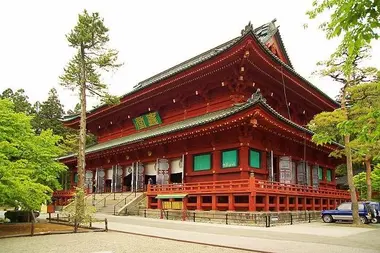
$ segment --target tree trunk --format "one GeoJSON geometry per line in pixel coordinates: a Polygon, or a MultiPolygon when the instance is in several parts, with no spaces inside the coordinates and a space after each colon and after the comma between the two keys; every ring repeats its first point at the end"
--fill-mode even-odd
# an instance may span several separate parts
{"type": "MultiPolygon", "coordinates": [[[[360,225],[361,221],[360,222],[358,203],[357,197],[356,190],[353,180],[353,176],[352,155],[352,151],[350,145],[350,136],[351,135],[347,134],[344,136],[345,154],[346,158],[347,174],[347,179],[349,187],[351,198],[352,206],[353,224],[356,225],[360,225]]],[[[347,79],[347,83],[345,87],[343,89],[341,101],[341,107],[345,114],[347,120],[348,118],[348,111],[346,107],[346,95],[348,84],[350,84],[350,77],[348,74],[347,79]]]]}
{"type": "MultiPolygon", "coordinates": [[[[79,149],[77,162],[78,182],[77,187],[79,191],[85,191],[84,183],[85,179],[85,157],[86,135],[86,76],[85,59],[85,55],[84,48],[82,45],[81,48],[80,54],[81,60],[81,72],[80,95],[80,102],[81,106],[80,117],[80,122],[79,145],[79,149]]],[[[76,216],[80,224],[84,216],[84,194],[80,194],[77,190],[76,201],[76,216]]]]}
{"type": "Polygon", "coordinates": [[[372,198],[372,193],[371,176],[371,160],[368,158],[365,159],[366,172],[366,176],[367,192],[367,199],[369,202],[372,198]]]}

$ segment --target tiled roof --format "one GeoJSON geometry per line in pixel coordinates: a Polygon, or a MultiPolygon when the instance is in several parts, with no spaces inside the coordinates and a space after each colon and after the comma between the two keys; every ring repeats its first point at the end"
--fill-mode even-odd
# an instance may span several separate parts
{"type": "MultiPolygon", "coordinates": [[[[134,86],[135,89],[140,89],[145,87],[156,82],[167,78],[173,75],[207,60],[214,56],[218,55],[226,50],[231,47],[242,38],[245,34],[244,34],[231,40],[218,46],[199,55],[192,58],[173,67],[143,81],[134,86]]],[[[265,44],[277,31],[277,27],[275,25],[273,21],[253,29],[255,36],[259,39],[261,43],[265,44]]]]}
{"type": "MultiPolygon", "coordinates": [[[[241,36],[235,38],[203,53],[181,63],[175,66],[153,76],[135,85],[133,90],[123,95],[122,97],[125,97],[152,84],[167,78],[185,70],[191,67],[201,63],[225,51],[230,48],[234,45],[243,37],[250,31],[252,31],[261,43],[265,44],[278,30],[274,23],[276,21],[274,20],[270,22],[258,27],[254,29],[250,23],[246,27],[246,31],[243,30],[241,36]]],[[[73,119],[78,118],[79,115],[71,115],[63,117],[63,121],[69,121],[73,119]]],[[[90,110],[88,113],[98,109],[100,107],[90,110]]]]}
{"type": "MultiPolygon", "coordinates": [[[[143,131],[123,137],[112,140],[94,145],[86,149],[86,154],[93,153],[121,146],[144,141],[145,140],[150,138],[191,128],[213,122],[227,117],[237,113],[254,105],[260,104],[276,117],[288,124],[302,131],[312,135],[313,132],[299,125],[284,117],[267,104],[266,101],[258,91],[245,103],[221,110],[209,113],[199,116],[180,121],[167,125],[161,126],[143,131]]],[[[74,157],[74,154],[63,157],[60,157],[59,160],[74,157]]],[[[339,143],[334,143],[334,144],[342,147],[339,143]]]]}
{"type": "MultiPolygon", "coordinates": [[[[154,83],[167,78],[205,61],[225,51],[233,46],[237,43],[249,33],[260,43],[258,43],[263,49],[267,53],[282,66],[304,81],[307,84],[323,96],[338,106],[339,104],[311,83],[296,72],[293,68],[289,60],[290,65],[286,64],[269,50],[265,45],[265,44],[271,37],[277,33],[280,39],[280,46],[284,48],[286,58],[288,58],[278,28],[275,24],[276,19],[270,22],[256,28],[252,28],[251,22],[243,29],[240,36],[218,46],[199,55],[173,67],[154,76],[143,81],[136,85],[133,90],[123,95],[122,98],[134,93],[154,83]]],[[[78,118],[80,115],[69,115],[71,116],[64,117],[62,121],[66,122],[78,118]]],[[[103,105],[86,112],[89,114],[104,106],[103,105]]]]}

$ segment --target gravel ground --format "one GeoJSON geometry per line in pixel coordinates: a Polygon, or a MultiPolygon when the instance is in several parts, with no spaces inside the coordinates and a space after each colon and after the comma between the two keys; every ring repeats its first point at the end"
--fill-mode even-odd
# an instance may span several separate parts
{"type": "Polygon", "coordinates": [[[34,253],[55,253],[59,252],[92,253],[123,253],[125,252],[132,253],[148,252],[161,253],[175,252],[188,253],[219,253],[223,250],[223,253],[245,253],[248,251],[229,249],[175,241],[127,234],[114,232],[98,232],[94,233],[89,233],[54,235],[0,239],[0,252],[9,253],[19,253],[23,252],[34,253]]]}

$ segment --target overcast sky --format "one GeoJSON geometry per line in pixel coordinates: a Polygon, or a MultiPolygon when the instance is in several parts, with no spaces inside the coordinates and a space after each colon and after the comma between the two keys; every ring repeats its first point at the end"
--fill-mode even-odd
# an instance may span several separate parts
{"type": "MultiPolygon", "coordinates": [[[[121,95],[129,91],[139,82],[157,73],[233,38],[239,36],[240,32],[250,20],[255,27],[276,18],[288,53],[296,71],[309,80],[326,93],[332,97],[336,95],[339,88],[326,79],[311,76],[317,61],[326,59],[336,46],[336,42],[326,40],[324,34],[313,25],[305,30],[302,25],[308,21],[305,12],[311,5],[312,0],[285,0],[211,1],[163,1],[126,1],[70,0],[60,1],[24,0],[0,1],[0,23],[1,28],[0,51],[0,92],[7,88],[18,89],[23,87],[32,102],[45,100],[48,92],[54,86],[59,92],[60,98],[66,110],[73,108],[77,101],[75,94],[60,87],[57,78],[63,73],[63,68],[73,55],[73,51],[68,47],[65,36],[77,21],[77,14],[85,8],[89,11],[98,11],[105,20],[105,24],[110,28],[111,46],[120,51],[120,60],[126,64],[106,80],[111,84],[110,91],[115,95],[121,95]]],[[[373,55],[380,56],[380,41],[373,45],[373,55]]],[[[373,58],[370,63],[380,68],[380,61],[373,58]]]]}

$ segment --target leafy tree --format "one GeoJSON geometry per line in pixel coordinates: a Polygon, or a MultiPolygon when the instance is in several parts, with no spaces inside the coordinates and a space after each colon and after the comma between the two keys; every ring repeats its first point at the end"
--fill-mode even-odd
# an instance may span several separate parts
{"type": "Polygon", "coordinates": [[[57,144],[60,141],[61,137],[52,134],[52,130],[42,131],[40,135],[36,135],[31,126],[31,117],[23,113],[15,113],[13,103],[6,99],[0,99],[0,205],[5,205],[17,207],[19,206],[27,210],[38,210],[45,201],[50,200],[52,191],[60,187],[59,183],[57,179],[59,175],[66,167],[60,163],[54,160],[61,154],[61,150],[57,144]]]}
{"type": "MultiPolygon", "coordinates": [[[[367,195],[368,188],[367,186],[366,173],[364,172],[362,172],[354,176],[354,182],[362,198],[365,198],[367,195]]],[[[375,192],[380,192],[380,168],[378,167],[376,167],[371,173],[372,190],[375,192]]],[[[379,200],[379,199],[380,195],[377,200],[379,200]]],[[[375,200],[374,198],[371,200],[375,200]]]]}
{"type": "MultiPolygon", "coordinates": [[[[312,5],[313,9],[307,12],[310,19],[314,19],[327,11],[330,15],[329,19],[321,23],[320,28],[325,32],[328,39],[336,38],[337,37],[342,38],[339,45],[329,59],[333,62],[342,57],[346,51],[347,56],[340,69],[344,74],[347,82],[343,87],[341,97],[341,110],[346,120],[348,120],[347,99],[347,90],[353,82],[352,79],[355,67],[354,62],[355,58],[363,47],[370,45],[371,40],[379,38],[380,18],[379,0],[347,0],[343,1],[337,0],[321,0],[323,1],[314,0],[312,5]]],[[[358,206],[355,187],[353,181],[352,158],[352,152],[350,144],[350,131],[342,131],[345,148],[345,153],[347,168],[347,177],[350,190],[353,212],[353,224],[359,224],[360,222],[358,211],[358,206]]]]}
{"type": "MultiPolygon", "coordinates": [[[[348,119],[355,125],[355,129],[362,129],[366,126],[367,122],[363,120],[363,115],[367,115],[370,110],[376,110],[376,107],[373,107],[374,103],[363,99],[364,95],[376,96],[376,92],[369,89],[371,87],[377,87],[375,83],[378,79],[379,72],[376,68],[363,66],[362,60],[369,59],[369,47],[363,47],[355,57],[353,64],[353,72],[351,84],[348,82],[342,70],[342,68],[347,59],[347,51],[341,57],[318,63],[318,66],[322,68],[314,73],[316,73],[322,76],[327,76],[339,83],[346,89],[346,102],[348,119]]],[[[343,133],[336,127],[347,121],[343,113],[342,108],[333,112],[325,112],[318,115],[310,125],[313,130],[317,133],[314,137],[314,140],[323,143],[333,140],[342,143],[343,141],[342,137],[343,133]]],[[[367,199],[371,200],[371,163],[373,158],[380,150],[380,146],[369,143],[357,137],[359,132],[351,131],[350,134],[351,136],[350,145],[353,149],[353,162],[357,164],[364,162],[366,166],[367,182],[367,199]]],[[[337,150],[331,154],[340,157],[344,155],[344,150],[337,150]]],[[[342,99],[343,89],[338,98],[342,99]]],[[[345,168],[347,171],[347,164],[345,168]]]]}
{"type": "Polygon", "coordinates": [[[64,114],[63,106],[60,101],[56,90],[54,88],[49,91],[48,99],[42,103],[36,104],[36,115],[32,121],[33,126],[37,133],[39,133],[43,130],[52,129],[54,134],[62,136],[66,136],[67,131],[60,120],[64,114]]]}
{"type": "Polygon", "coordinates": [[[13,103],[15,112],[23,112],[29,115],[33,114],[34,112],[32,105],[28,102],[29,98],[26,94],[25,96],[25,91],[22,89],[20,89],[15,92],[14,93],[12,89],[8,88],[9,89],[4,90],[2,94],[1,93],[0,98],[5,99],[10,99],[13,103]]]}
{"type": "MultiPolygon", "coordinates": [[[[122,65],[117,63],[118,51],[106,47],[109,41],[108,28],[104,25],[104,21],[97,12],[90,14],[86,10],[81,14],[79,14],[78,21],[75,27],[70,33],[66,35],[70,47],[76,49],[76,53],[64,70],[64,74],[60,77],[62,86],[79,91],[80,105],[80,123],[79,146],[77,163],[78,173],[78,188],[84,190],[85,170],[86,123],[86,111],[87,107],[86,96],[91,95],[96,96],[101,98],[103,102],[117,102],[117,99],[109,95],[107,91],[107,85],[101,79],[101,73],[104,71],[109,71],[117,68],[122,65]]],[[[83,195],[78,194],[79,199],[77,200],[76,211],[79,215],[78,217],[81,221],[84,214],[84,200],[83,195]]]]}
{"type": "Polygon", "coordinates": [[[380,120],[379,116],[380,110],[380,83],[377,79],[375,82],[360,85],[350,88],[351,98],[353,105],[350,109],[352,117],[341,125],[343,128],[352,135],[357,136],[352,142],[353,147],[355,148],[355,152],[358,156],[363,158],[366,168],[366,177],[367,201],[372,199],[371,173],[372,169],[371,166],[372,160],[380,158],[380,133],[378,127],[380,120]]]}

